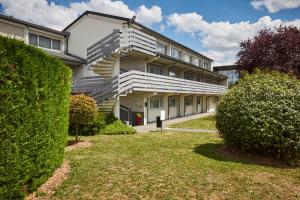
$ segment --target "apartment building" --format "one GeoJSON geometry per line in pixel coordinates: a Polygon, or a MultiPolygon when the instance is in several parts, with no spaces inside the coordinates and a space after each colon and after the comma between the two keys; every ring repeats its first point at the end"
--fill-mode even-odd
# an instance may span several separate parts
{"type": "MultiPolygon", "coordinates": [[[[19,30],[19,35],[14,34],[16,39],[22,39],[27,43],[45,49],[46,44],[47,52],[63,59],[67,57],[75,62],[70,65],[74,71],[73,93],[85,93],[96,99],[100,110],[107,113],[112,113],[117,117],[133,125],[141,125],[154,122],[157,116],[164,114],[166,119],[171,119],[206,112],[213,112],[220,97],[227,90],[227,77],[212,71],[211,59],[135,21],[134,19],[115,16],[90,11],[86,11],[61,32],[43,27],[36,27],[24,24],[26,30],[19,30]],[[49,37],[51,41],[45,42],[43,37],[49,37]],[[60,45],[55,41],[59,39],[60,45]],[[20,38],[21,32],[24,36],[20,38]]],[[[1,24],[0,32],[4,32],[1,24]]]]}

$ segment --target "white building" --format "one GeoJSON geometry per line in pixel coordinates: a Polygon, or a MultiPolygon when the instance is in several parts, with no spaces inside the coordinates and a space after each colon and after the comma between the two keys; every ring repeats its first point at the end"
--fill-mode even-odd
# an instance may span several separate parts
{"type": "MultiPolygon", "coordinates": [[[[84,92],[92,96],[97,100],[100,110],[107,113],[113,112],[115,116],[134,125],[145,124],[155,121],[157,116],[164,110],[167,119],[207,112],[215,111],[217,101],[227,88],[227,77],[213,72],[211,66],[212,60],[201,54],[128,18],[119,17],[90,11],[86,11],[61,32],[28,23],[23,26],[15,37],[19,37],[27,43],[46,49],[50,53],[62,59],[73,68],[74,76],[73,92],[84,92]]],[[[15,25],[27,22],[0,15],[0,33],[11,35],[14,31],[12,27],[8,28],[6,24],[15,25]]]]}

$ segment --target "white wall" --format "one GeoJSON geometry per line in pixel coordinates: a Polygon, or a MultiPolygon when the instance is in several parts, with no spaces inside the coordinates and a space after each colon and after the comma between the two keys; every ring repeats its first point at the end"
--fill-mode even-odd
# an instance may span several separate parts
{"type": "Polygon", "coordinates": [[[145,59],[141,58],[137,58],[127,59],[129,58],[123,59],[121,57],[120,68],[121,70],[132,71],[130,70],[135,70],[145,72],[146,64],[146,63],[145,59]]]}
{"type": "Polygon", "coordinates": [[[114,29],[122,29],[122,21],[94,15],[90,14],[83,17],[67,30],[71,33],[68,42],[68,51],[72,54],[85,58],[87,57],[87,48],[103,38],[113,32],[114,29]]]}

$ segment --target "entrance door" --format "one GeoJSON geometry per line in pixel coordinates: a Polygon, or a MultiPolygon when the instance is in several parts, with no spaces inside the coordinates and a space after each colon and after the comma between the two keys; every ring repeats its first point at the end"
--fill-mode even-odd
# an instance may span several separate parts
{"type": "Polygon", "coordinates": [[[188,96],[184,98],[185,112],[185,116],[192,115],[193,113],[193,100],[192,96],[188,96]]]}
{"type": "Polygon", "coordinates": [[[154,96],[156,97],[152,97],[148,99],[148,122],[154,122],[156,121],[156,117],[159,116],[160,116],[161,111],[164,110],[163,105],[163,100],[162,96],[154,96]]]}
{"type": "Polygon", "coordinates": [[[202,113],[202,97],[201,96],[197,96],[197,102],[196,107],[197,105],[197,113],[202,113]]]}
{"type": "Polygon", "coordinates": [[[179,116],[179,112],[178,103],[176,96],[173,96],[169,97],[168,101],[169,115],[169,119],[175,118],[179,116]]]}

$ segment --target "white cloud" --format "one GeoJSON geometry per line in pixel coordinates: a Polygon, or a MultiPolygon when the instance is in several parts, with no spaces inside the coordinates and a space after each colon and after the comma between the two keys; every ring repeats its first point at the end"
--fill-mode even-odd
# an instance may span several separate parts
{"type": "Polygon", "coordinates": [[[157,6],[153,6],[150,8],[148,8],[143,5],[139,6],[136,11],[130,9],[123,1],[103,0],[92,0],[77,2],[70,3],[68,6],[58,5],[52,2],[48,4],[47,0],[0,0],[0,4],[2,4],[5,14],[14,16],[14,17],[42,25],[59,30],[63,29],[63,28],[74,20],[81,14],[87,10],[95,11],[129,18],[136,14],[138,21],[146,25],[151,25],[155,23],[159,23],[162,19],[162,13],[161,8],[157,6]]]}
{"type": "Polygon", "coordinates": [[[239,49],[239,44],[240,42],[252,37],[260,30],[266,28],[272,28],[280,26],[282,24],[291,25],[295,25],[300,27],[300,18],[292,21],[273,20],[268,16],[262,17],[256,22],[252,23],[248,21],[244,21],[237,23],[231,23],[227,21],[213,22],[210,23],[204,20],[202,16],[196,13],[190,13],[180,14],[176,13],[167,17],[168,22],[167,22],[169,26],[174,26],[176,31],[180,33],[184,33],[188,34],[192,36],[198,36],[199,40],[203,47],[207,49],[206,52],[202,52],[215,60],[215,65],[228,64],[233,64],[235,60],[235,56],[239,49]]]}
{"type": "Polygon", "coordinates": [[[162,21],[162,12],[161,8],[155,5],[153,6],[149,9],[143,5],[138,8],[136,14],[137,12],[137,20],[141,23],[146,25],[150,25],[156,23],[158,23],[162,21]]]}
{"type": "Polygon", "coordinates": [[[300,0],[252,0],[251,4],[256,10],[260,9],[264,6],[270,13],[275,13],[283,9],[290,9],[300,7],[300,0]]]}

